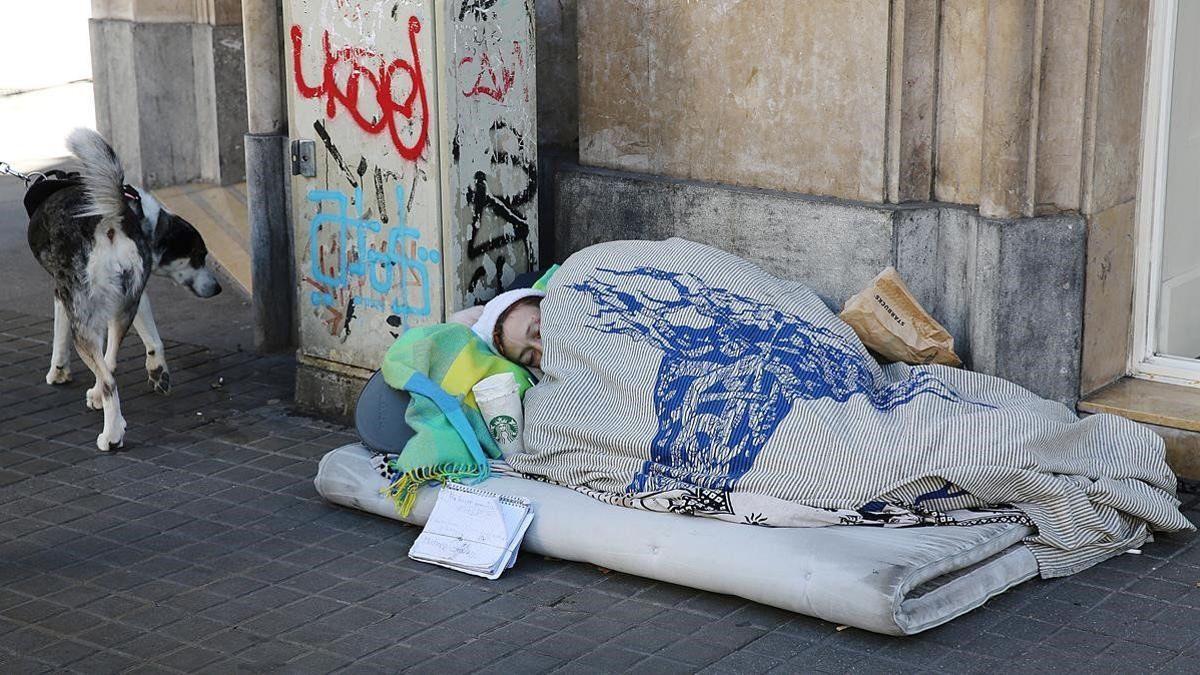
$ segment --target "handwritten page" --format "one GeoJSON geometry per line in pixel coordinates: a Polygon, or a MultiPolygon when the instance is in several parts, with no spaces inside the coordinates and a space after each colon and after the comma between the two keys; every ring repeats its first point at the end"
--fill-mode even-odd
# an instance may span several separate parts
{"type": "Polygon", "coordinates": [[[438,499],[428,519],[424,530],[414,543],[409,553],[411,558],[494,579],[514,563],[520,542],[533,517],[527,502],[506,498],[454,484],[448,484],[439,491],[438,499]]]}

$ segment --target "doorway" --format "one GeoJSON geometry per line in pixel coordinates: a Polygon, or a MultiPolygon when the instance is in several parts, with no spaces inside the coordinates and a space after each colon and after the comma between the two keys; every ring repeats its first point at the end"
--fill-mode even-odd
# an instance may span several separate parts
{"type": "Polygon", "coordinates": [[[1200,387],[1200,71],[1195,64],[1200,63],[1200,2],[1161,0],[1153,6],[1148,96],[1144,128],[1143,179],[1139,203],[1138,292],[1135,301],[1134,348],[1130,370],[1137,376],[1200,387]]]}

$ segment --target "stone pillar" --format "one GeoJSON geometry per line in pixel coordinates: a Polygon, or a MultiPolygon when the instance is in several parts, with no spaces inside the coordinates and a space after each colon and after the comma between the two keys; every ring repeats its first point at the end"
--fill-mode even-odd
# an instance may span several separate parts
{"type": "Polygon", "coordinates": [[[1143,101],[1147,59],[1148,24],[1152,11],[1161,11],[1166,3],[1147,3],[1140,0],[1094,0],[1092,13],[1091,56],[1089,60],[1087,106],[1084,121],[1084,146],[1081,211],[1088,219],[1087,279],[1083,339],[1083,393],[1094,391],[1126,375],[1132,334],[1135,259],[1136,255],[1143,101]]]}
{"type": "Polygon", "coordinates": [[[1040,44],[1042,0],[988,0],[986,22],[986,63],[985,68],[980,199],[980,214],[988,218],[1010,218],[1033,215],[1034,167],[1036,150],[1040,44]]]}
{"type": "Polygon", "coordinates": [[[107,137],[123,160],[129,181],[151,188],[196,181],[226,184],[244,180],[242,137],[246,129],[246,105],[240,0],[92,0],[91,41],[98,130],[107,137]]]}
{"type": "Polygon", "coordinates": [[[934,130],[939,48],[939,0],[894,0],[890,31],[888,97],[886,183],[888,201],[894,203],[913,201],[928,201],[932,196],[934,130]]]}
{"type": "Polygon", "coordinates": [[[296,302],[292,231],[290,223],[287,120],[282,85],[283,76],[280,3],[275,0],[244,0],[241,6],[246,38],[245,49],[248,132],[245,136],[245,159],[249,221],[251,233],[252,291],[256,348],[261,352],[294,351],[296,344],[296,302]]]}
{"type": "Polygon", "coordinates": [[[242,0],[242,22],[246,29],[245,52],[247,99],[248,132],[258,134],[278,134],[286,131],[286,110],[282,85],[283,75],[282,54],[283,46],[280,38],[281,18],[281,5],[277,0],[242,0]]]}

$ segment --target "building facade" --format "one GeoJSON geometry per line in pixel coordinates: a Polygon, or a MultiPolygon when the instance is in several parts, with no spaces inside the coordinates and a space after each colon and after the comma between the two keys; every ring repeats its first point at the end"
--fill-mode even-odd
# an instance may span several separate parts
{"type": "MultiPolygon", "coordinates": [[[[1173,0],[536,0],[537,181],[540,260],[545,265],[589,244],[613,239],[682,236],[730,250],[781,276],[805,282],[836,308],[887,265],[895,265],[926,308],[948,328],[968,367],[1007,378],[1070,406],[1132,373],[1158,378],[1137,364],[1157,359],[1153,338],[1155,279],[1173,284],[1176,345],[1198,314],[1186,308],[1200,250],[1200,228],[1185,196],[1200,190],[1175,187],[1169,206],[1161,204],[1165,171],[1185,187],[1196,166],[1179,168],[1200,110],[1185,37],[1200,34],[1200,11],[1173,0]],[[1169,261],[1150,242],[1163,239],[1160,213],[1179,213],[1169,261]],[[1164,149],[1178,145],[1169,170],[1164,149]]],[[[168,23],[188,25],[191,84],[170,95],[184,102],[201,138],[193,172],[143,168],[143,175],[225,181],[238,167],[225,168],[229,110],[245,110],[244,89],[222,83],[219,52],[234,40],[238,0],[95,0],[94,45],[101,126],[127,157],[147,145],[148,127],[164,122],[141,115],[140,129],[117,111],[132,91],[140,112],[163,98],[137,54],[150,53],[168,23]],[[139,64],[123,71],[100,61],[139,64]]],[[[357,2],[364,11],[385,3],[357,2]]],[[[142,167],[159,160],[142,153],[142,167]]]]}
{"type": "Polygon", "coordinates": [[[1150,5],[1146,0],[879,0],[745,1],[577,0],[578,108],[542,114],[578,119],[578,166],[560,170],[554,239],[558,257],[598,240],[679,234],[737,252],[781,275],[806,281],[835,306],[866,284],[883,266],[895,264],[921,300],[948,327],[972,368],[1008,377],[1045,395],[1068,403],[1125,375],[1132,308],[1133,244],[1150,5]]]}

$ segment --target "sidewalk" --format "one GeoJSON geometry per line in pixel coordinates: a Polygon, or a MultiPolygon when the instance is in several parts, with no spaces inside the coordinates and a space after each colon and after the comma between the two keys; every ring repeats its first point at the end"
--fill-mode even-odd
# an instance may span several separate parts
{"type": "MultiPolygon", "coordinates": [[[[234,291],[204,302],[164,283],[151,288],[175,388],[168,397],[152,393],[144,380],[142,347],[134,336],[122,348],[118,379],[128,428],[126,448],[112,455],[94,450],[100,415],[85,409],[86,371],[75,357],[72,385],[46,386],[51,330],[48,280],[24,247],[24,217],[12,200],[12,185],[0,184],[0,283],[10,283],[0,301],[0,673],[76,672],[397,672],[411,667],[420,672],[833,672],[1134,671],[1195,672],[1200,653],[1200,548],[1195,537],[1163,537],[1140,555],[1127,555],[1067,579],[1028,582],[948,625],[908,639],[883,637],[739,600],[527,554],[495,583],[407,560],[415,528],[324,503],[311,486],[320,455],[354,438],[349,429],[292,414],[292,359],[249,354],[249,308],[234,291]]],[[[1200,521],[1200,498],[1188,495],[1187,514],[1200,521]]]]}
{"type": "Polygon", "coordinates": [[[175,384],[171,396],[151,394],[143,378],[141,346],[131,339],[122,350],[119,381],[129,429],[126,450],[109,456],[94,450],[98,414],[83,409],[84,375],[76,360],[76,382],[63,388],[44,385],[51,320],[0,310],[0,625],[0,672],[81,671],[325,672],[348,666],[353,671],[491,672],[598,671],[688,672],[710,668],[714,672],[872,672],[1022,670],[1098,671],[1159,669],[1193,673],[1200,654],[1200,550],[1193,539],[1170,538],[1066,580],[1029,582],[949,625],[912,638],[883,637],[725,597],[526,554],[501,580],[491,582],[412,562],[404,556],[417,531],[399,523],[328,505],[317,497],[311,483],[319,456],[353,437],[346,429],[290,414],[291,361],[170,341],[167,350],[175,384]]]}

